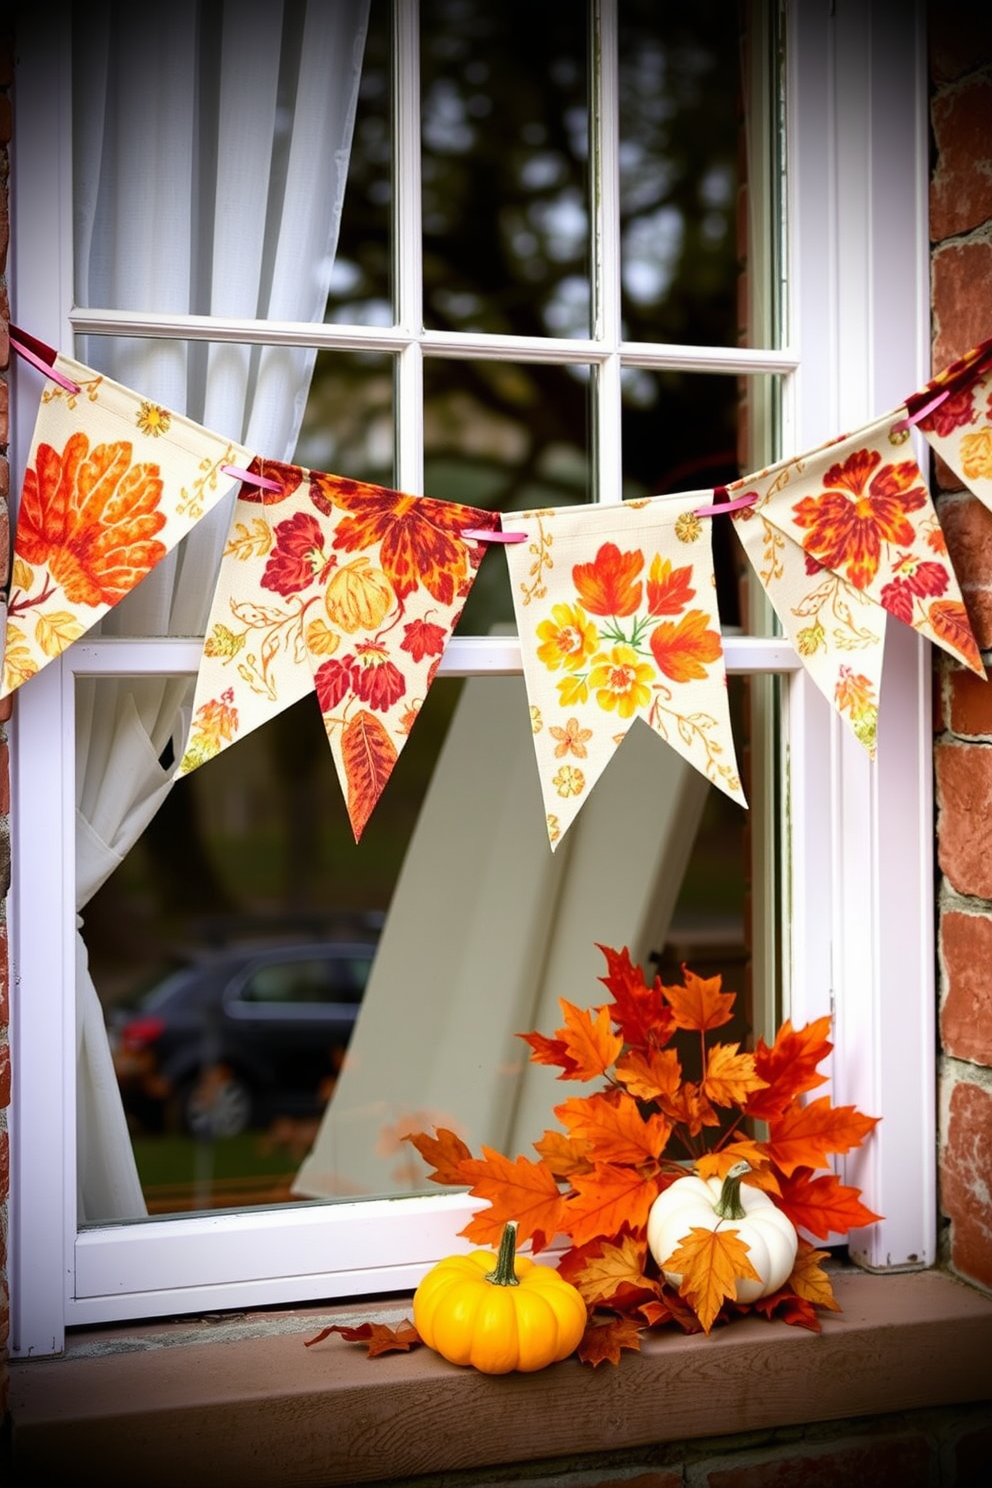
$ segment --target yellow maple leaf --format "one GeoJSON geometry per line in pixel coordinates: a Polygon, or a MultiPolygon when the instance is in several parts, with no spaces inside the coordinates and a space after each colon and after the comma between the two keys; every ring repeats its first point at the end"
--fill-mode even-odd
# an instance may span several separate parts
{"type": "Polygon", "coordinates": [[[836,1311],[841,1309],[836,1302],[829,1277],[818,1263],[828,1257],[828,1252],[816,1249],[800,1237],[796,1260],[785,1287],[797,1296],[817,1306],[836,1311]]]}
{"type": "Polygon", "coordinates": [[[716,1104],[726,1106],[743,1105],[751,1092],[765,1087],[767,1083],[756,1071],[754,1055],[750,1053],[739,1053],[739,1044],[718,1044],[713,1045],[708,1052],[706,1071],[702,1088],[707,1097],[716,1104]]]}
{"type": "Polygon", "coordinates": [[[35,639],[45,655],[51,658],[59,656],[69,645],[83,634],[85,628],[76,615],[68,611],[57,611],[40,615],[35,624],[35,639]]]}
{"type": "Polygon", "coordinates": [[[605,1243],[599,1255],[590,1257],[582,1268],[570,1278],[589,1306],[608,1304],[622,1289],[632,1288],[639,1292],[646,1290],[657,1296],[659,1289],[658,1283],[645,1275],[644,1268],[646,1249],[643,1242],[639,1243],[629,1235],[622,1235],[617,1244],[605,1243]]]}
{"type": "Polygon", "coordinates": [[[665,1263],[666,1275],[672,1285],[678,1276],[678,1293],[688,1301],[707,1334],[726,1299],[735,1300],[737,1296],[737,1281],[741,1279],[760,1280],[759,1276],[748,1257],[748,1247],[739,1237],[739,1231],[729,1228],[693,1227],[665,1263]]]}

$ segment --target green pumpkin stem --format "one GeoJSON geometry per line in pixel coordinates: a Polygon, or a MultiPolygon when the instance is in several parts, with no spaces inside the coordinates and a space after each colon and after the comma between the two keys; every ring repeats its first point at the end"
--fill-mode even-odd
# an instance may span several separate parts
{"type": "Polygon", "coordinates": [[[504,1228],[494,1270],[486,1275],[486,1281],[499,1286],[515,1286],[520,1285],[514,1268],[516,1244],[517,1221],[508,1221],[504,1228]]]}
{"type": "Polygon", "coordinates": [[[727,1173],[724,1179],[719,1197],[714,1207],[714,1211],[720,1218],[736,1221],[745,1217],[746,1212],[740,1198],[740,1187],[743,1176],[752,1170],[745,1160],[734,1165],[727,1173]]]}

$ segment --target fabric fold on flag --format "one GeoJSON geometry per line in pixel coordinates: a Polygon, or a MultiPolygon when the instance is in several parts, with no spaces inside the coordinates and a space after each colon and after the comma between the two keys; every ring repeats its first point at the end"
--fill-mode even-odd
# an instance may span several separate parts
{"type": "Polygon", "coordinates": [[[222,467],[244,467],[252,457],[246,449],[121,385],[69,357],[59,354],[52,365],[77,391],[50,383],[43,388],[23,483],[15,537],[1,693],[5,697],[59,655],[131,591],[235,484],[222,467]]]}
{"type": "Polygon", "coordinates": [[[731,517],[753,568],[810,676],[874,758],[886,613],[907,624],[983,677],[981,658],[925,478],[909,449],[904,407],[813,452],[786,460],[726,487],[730,498],[754,491],[757,501],[731,517]]]}
{"type": "Polygon", "coordinates": [[[186,775],[311,691],[316,693],[356,842],[360,837],[414,724],[476,576],[486,543],[463,537],[463,529],[497,529],[499,515],[456,503],[438,501],[274,461],[257,461],[248,469],[280,484],[276,493],[243,486],[236,504],[214,596],[197,681],[190,734],[176,774],[186,775]]]}
{"type": "Polygon", "coordinates": [[[512,527],[527,532],[527,539],[506,549],[548,834],[553,849],[560,841],[633,724],[641,720],[727,795],[746,806],[732,736],[709,523],[694,512],[713,498],[708,491],[593,507],[587,506],[512,513],[512,527]]]}
{"type": "Polygon", "coordinates": [[[917,425],[934,451],[948,464],[962,482],[988,509],[992,510],[992,344],[991,340],[982,343],[946,369],[907,404],[912,414],[915,404],[924,403],[942,392],[947,394],[931,411],[918,419],[917,425]]]}

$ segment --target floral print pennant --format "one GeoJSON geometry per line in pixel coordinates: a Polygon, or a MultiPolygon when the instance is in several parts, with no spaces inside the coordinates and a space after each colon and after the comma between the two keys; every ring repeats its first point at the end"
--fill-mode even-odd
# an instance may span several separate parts
{"type": "Polygon", "coordinates": [[[58,355],[53,368],[77,390],[50,383],[42,392],[20,500],[12,567],[1,696],[8,695],[78,639],[140,582],[232,487],[225,465],[245,466],[251,455],[240,446],[116,383],[69,357],[58,355]]]}
{"type": "Polygon", "coordinates": [[[908,402],[912,415],[914,403],[925,400],[924,405],[943,393],[931,411],[918,418],[917,425],[935,452],[939,454],[961,480],[986,507],[992,510],[992,341],[986,341],[949,367],[928,385],[928,389],[908,402]]]}
{"type": "Polygon", "coordinates": [[[184,776],[310,691],[316,693],[356,841],[360,838],[414,723],[468,595],[484,552],[484,542],[463,537],[464,529],[496,529],[498,515],[268,460],[248,467],[281,486],[276,494],[246,486],[239,492],[212,607],[196,689],[190,733],[177,773],[184,776]]]}
{"type": "Polygon", "coordinates": [[[906,445],[905,410],[899,410],[812,453],[781,462],[726,488],[731,497],[754,491],[757,502],[732,517],[753,567],[806,669],[864,746],[874,755],[886,612],[916,630],[983,677],[981,659],[925,479],[906,445]]]}
{"type": "Polygon", "coordinates": [[[694,513],[710,492],[603,505],[513,513],[513,523],[528,539],[506,549],[549,838],[555,848],[633,723],[641,719],[717,786],[745,805],[732,738],[709,527],[694,513]]]}

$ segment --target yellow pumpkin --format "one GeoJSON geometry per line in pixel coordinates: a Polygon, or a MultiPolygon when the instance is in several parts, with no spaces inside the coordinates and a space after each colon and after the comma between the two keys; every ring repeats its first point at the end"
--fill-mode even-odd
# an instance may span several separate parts
{"type": "Polygon", "coordinates": [[[324,598],[326,611],[332,622],[348,633],[353,633],[359,630],[374,630],[382,621],[396,602],[396,595],[388,577],[383,571],[372,567],[369,558],[362,556],[336,569],[327,585],[324,598]]]}
{"type": "Polygon", "coordinates": [[[454,1364],[470,1365],[487,1374],[536,1371],[571,1354],[584,1334],[588,1311],[579,1291],[552,1269],[515,1255],[516,1223],[508,1223],[504,1230],[498,1255],[484,1250],[441,1260],[420,1282],[413,1299],[414,1324],[423,1342],[454,1364]]]}

